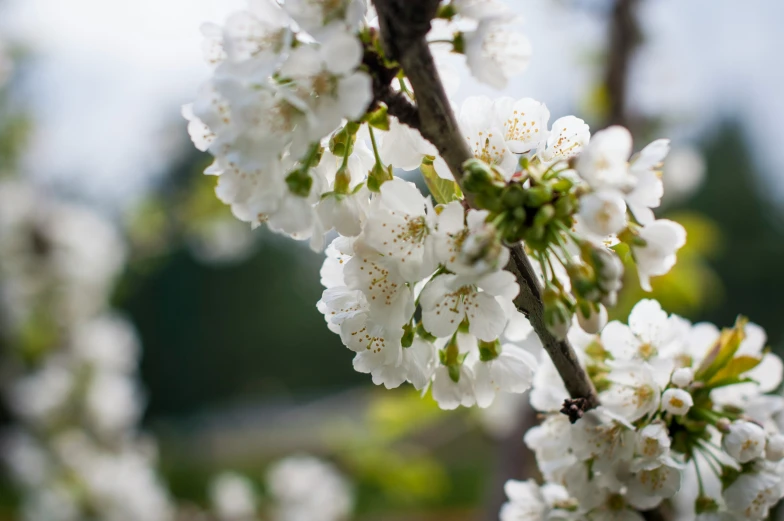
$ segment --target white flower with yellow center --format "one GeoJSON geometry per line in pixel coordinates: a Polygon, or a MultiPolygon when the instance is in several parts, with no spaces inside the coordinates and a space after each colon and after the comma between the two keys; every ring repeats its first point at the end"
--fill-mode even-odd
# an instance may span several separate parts
{"type": "Polygon", "coordinates": [[[722,439],[722,447],[728,454],[741,463],[746,463],[763,455],[766,443],[766,437],[765,432],[760,426],[753,423],[741,420],[736,420],[729,426],[729,430],[724,435],[722,439]]]}
{"type": "Polygon", "coordinates": [[[429,198],[425,198],[414,185],[399,178],[395,178],[381,185],[380,196],[374,200],[369,211],[363,235],[365,243],[379,252],[383,257],[385,262],[390,268],[398,271],[406,282],[416,282],[435,271],[436,264],[433,233],[435,232],[436,216],[429,198]]]}
{"type": "Polygon", "coordinates": [[[461,106],[459,121],[461,129],[475,157],[496,168],[507,180],[511,178],[517,167],[517,157],[510,147],[505,138],[507,133],[504,127],[504,123],[498,118],[493,102],[486,96],[468,97],[461,106]]]}
{"type": "Polygon", "coordinates": [[[628,503],[638,509],[648,510],[657,506],[665,499],[673,497],[680,489],[682,481],[682,468],[672,460],[655,468],[638,471],[627,483],[626,499],[628,503]]]}
{"type": "Polygon", "coordinates": [[[580,223],[593,233],[602,238],[606,238],[619,232],[627,226],[626,205],[622,194],[616,190],[604,189],[587,194],[580,198],[580,209],[579,213],[580,223]]]}
{"type": "Polygon", "coordinates": [[[565,161],[579,154],[589,142],[591,138],[589,127],[583,120],[572,116],[565,116],[555,121],[552,125],[550,132],[537,148],[536,156],[542,163],[549,165],[561,161],[565,161]]]}
{"type": "Polygon", "coordinates": [[[629,170],[628,161],[632,151],[632,136],[626,128],[619,126],[613,126],[593,134],[590,142],[581,153],[577,160],[576,169],[580,176],[594,189],[611,188],[626,191],[634,187],[636,180],[629,170]]]}
{"type": "Polygon", "coordinates": [[[621,461],[630,461],[635,449],[635,432],[631,425],[623,418],[613,413],[605,406],[600,407],[589,411],[571,427],[572,451],[579,461],[594,459],[594,470],[600,472],[608,470],[621,461]]]}
{"type": "Polygon", "coordinates": [[[284,9],[297,23],[301,28],[317,39],[322,39],[324,32],[329,32],[337,28],[344,32],[353,32],[365,15],[367,10],[367,3],[362,0],[287,0],[283,4],[284,9]]]}
{"type": "Polygon", "coordinates": [[[691,394],[684,390],[671,388],[665,391],[662,397],[662,409],[667,412],[674,415],[681,416],[687,414],[689,410],[694,404],[691,394]]]}
{"type": "Polygon", "coordinates": [[[669,352],[679,339],[674,335],[673,322],[657,301],[650,299],[645,299],[638,302],[630,313],[627,325],[617,321],[610,322],[602,331],[601,338],[604,348],[612,354],[615,360],[638,360],[659,363],[662,352],[669,352]]]}
{"type": "Polygon", "coordinates": [[[612,384],[607,390],[601,393],[600,398],[606,408],[630,422],[634,422],[641,418],[651,415],[659,409],[661,394],[662,379],[665,383],[669,380],[670,372],[658,372],[648,363],[637,361],[609,361],[608,365],[612,369],[606,378],[612,384]]]}
{"type": "Polygon", "coordinates": [[[357,37],[337,28],[331,32],[318,44],[303,44],[293,49],[279,71],[282,77],[293,81],[292,88],[296,95],[305,102],[309,109],[306,135],[308,143],[317,142],[338,127],[343,119],[356,120],[362,116],[372,100],[371,78],[368,74],[357,70],[362,60],[362,46],[357,37]]]}
{"type": "Polygon", "coordinates": [[[761,520],[767,519],[770,509],[784,496],[784,481],[782,477],[782,471],[780,467],[769,470],[763,468],[755,472],[743,473],[723,491],[722,495],[728,511],[739,519],[761,520]]]}
{"type": "Polygon", "coordinates": [[[519,289],[513,275],[506,271],[499,271],[483,277],[474,283],[464,284],[457,275],[445,274],[434,277],[425,287],[420,296],[423,324],[426,330],[437,337],[448,337],[454,334],[463,321],[467,322],[469,333],[484,341],[493,341],[503,332],[508,320],[503,307],[495,298],[511,300],[515,297],[519,289]]]}
{"type": "Polygon", "coordinates": [[[362,240],[357,239],[354,244],[355,255],[345,264],[344,277],[347,286],[352,289],[360,290],[366,297],[370,311],[376,321],[391,329],[401,328],[404,324],[411,320],[414,312],[414,296],[412,290],[394,266],[389,266],[385,257],[368,246],[362,240]]]}
{"type": "Polygon", "coordinates": [[[467,64],[473,76],[480,81],[498,89],[502,89],[506,87],[509,77],[520,74],[527,68],[532,52],[530,43],[524,35],[508,28],[508,24],[516,18],[502,14],[495,16],[487,17],[480,20],[475,30],[463,33],[464,43],[464,48],[467,64]]]}
{"type": "Polygon", "coordinates": [[[647,470],[655,468],[661,465],[663,461],[670,453],[671,440],[666,425],[662,422],[656,422],[648,425],[637,432],[637,438],[635,454],[635,458],[632,465],[631,470],[635,472],[642,470],[647,470]]]}
{"type": "MultiPolygon", "coordinates": [[[[235,63],[252,60],[255,66],[265,68],[265,76],[273,72],[267,67],[274,67],[280,60],[284,52],[288,50],[292,40],[291,21],[290,17],[273,0],[251,0],[247,10],[235,12],[229,17],[224,25],[222,33],[222,47],[228,60],[235,63]]],[[[257,70],[255,74],[262,72],[257,70]]]]}
{"type": "Polygon", "coordinates": [[[495,112],[503,127],[504,133],[504,139],[512,152],[519,154],[527,153],[538,146],[542,142],[547,139],[549,132],[547,128],[550,117],[550,113],[545,104],[530,98],[516,99],[509,97],[502,97],[494,101],[495,112]]]}

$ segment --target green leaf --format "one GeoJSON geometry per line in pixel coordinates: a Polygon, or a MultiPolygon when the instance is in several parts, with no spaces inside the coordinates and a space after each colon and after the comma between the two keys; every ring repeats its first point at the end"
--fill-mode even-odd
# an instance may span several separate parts
{"type": "Polygon", "coordinates": [[[739,317],[736,321],[735,326],[731,329],[726,329],[722,331],[720,338],[716,345],[712,348],[695,374],[695,380],[698,381],[708,382],[718,373],[728,366],[739,348],[741,343],[745,338],[745,326],[748,321],[745,317],[739,317]]]}
{"type": "Polygon", "coordinates": [[[735,378],[757,367],[763,358],[745,355],[734,358],[715,374],[707,383],[708,386],[713,387],[716,383],[729,378],[735,378]]]}
{"type": "Polygon", "coordinates": [[[431,160],[425,159],[420,166],[421,171],[428,188],[436,203],[441,204],[445,204],[457,200],[461,200],[463,196],[462,192],[456,182],[439,177],[434,168],[431,160]]]}
{"type": "Polygon", "coordinates": [[[367,115],[367,120],[369,124],[373,127],[387,132],[390,128],[389,118],[388,114],[388,110],[386,106],[381,106],[374,112],[367,115]]]}

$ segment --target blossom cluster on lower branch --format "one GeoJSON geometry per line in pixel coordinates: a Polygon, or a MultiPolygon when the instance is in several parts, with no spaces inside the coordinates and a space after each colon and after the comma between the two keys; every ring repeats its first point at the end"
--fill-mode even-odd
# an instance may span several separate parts
{"type": "Polygon", "coordinates": [[[139,432],[137,424],[143,411],[143,393],[136,374],[141,350],[132,324],[108,308],[109,296],[116,279],[125,264],[125,245],[116,230],[99,216],[84,207],[65,203],[44,194],[22,181],[6,180],[0,183],[0,337],[6,381],[3,390],[14,424],[2,433],[0,441],[9,476],[20,492],[19,518],[24,521],[102,519],[118,521],[170,521],[175,514],[171,499],[156,470],[157,450],[153,439],[139,432]]]}
{"type": "Polygon", "coordinates": [[[574,330],[570,335],[585,367],[600,393],[602,407],[588,412],[572,425],[558,410],[568,396],[551,364],[544,363],[534,380],[530,403],[546,417],[525,435],[525,442],[534,453],[545,483],[509,481],[505,488],[510,501],[501,510],[501,521],[560,519],[642,519],[638,511],[651,510],[667,499],[683,519],[763,519],[784,494],[784,396],[768,394],[782,382],[782,360],[765,349],[765,331],[741,318],[733,328],[722,331],[707,323],[692,324],[677,315],[667,315],[655,300],[643,300],[632,310],[628,325],[611,321],[597,337],[574,330]]]}

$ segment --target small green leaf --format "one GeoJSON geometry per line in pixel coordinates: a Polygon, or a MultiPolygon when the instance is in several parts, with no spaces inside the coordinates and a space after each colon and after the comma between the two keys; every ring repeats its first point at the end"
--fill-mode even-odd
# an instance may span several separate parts
{"type": "Polygon", "coordinates": [[[367,115],[367,120],[369,124],[373,127],[385,131],[389,131],[390,127],[388,111],[387,107],[382,105],[375,111],[367,115]]]}
{"type": "Polygon", "coordinates": [[[736,321],[735,326],[731,329],[726,329],[722,331],[720,338],[716,345],[712,348],[695,374],[695,381],[709,382],[715,375],[728,366],[739,348],[741,343],[745,338],[745,326],[748,321],[745,317],[739,317],[736,321]]]}
{"type": "Polygon", "coordinates": [[[421,172],[429,190],[437,204],[446,204],[450,202],[463,199],[463,195],[458,185],[453,181],[439,177],[433,166],[432,161],[424,159],[420,167],[421,172]]]}
{"type": "Polygon", "coordinates": [[[707,385],[712,387],[715,383],[728,378],[735,378],[757,367],[763,358],[745,355],[734,358],[715,374],[707,383],[707,385]]]}

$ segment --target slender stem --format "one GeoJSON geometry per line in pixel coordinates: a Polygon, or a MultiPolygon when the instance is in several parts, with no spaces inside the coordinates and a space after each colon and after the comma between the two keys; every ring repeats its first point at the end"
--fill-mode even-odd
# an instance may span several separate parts
{"type": "Polygon", "coordinates": [[[401,91],[413,99],[415,99],[414,97],[414,93],[409,89],[405,82],[403,78],[398,78],[398,81],[401,91]]]}
{"type": "Polygon", "coordinates": [[[428,44],[448,44],[452,45],[454,44],[454,40],[448,39],[436,39],[432,40],[428,40],[428,44]]]}
{"type": "Polygon", "coordinates": [[[696,457],[691,460],[692,461],[694,465],[698,481],[699,491],[699,495],[702,496],[704,495],[704,486],[702,477],[698,462],[696,457]]]}
{"type": "Polygon", "coordinates": [[[382,161],[381,161],[375,137],[373,128],[369,125],[368,126],[369,133],[376,162],[378,165],[383,165],[382,161]]]}

